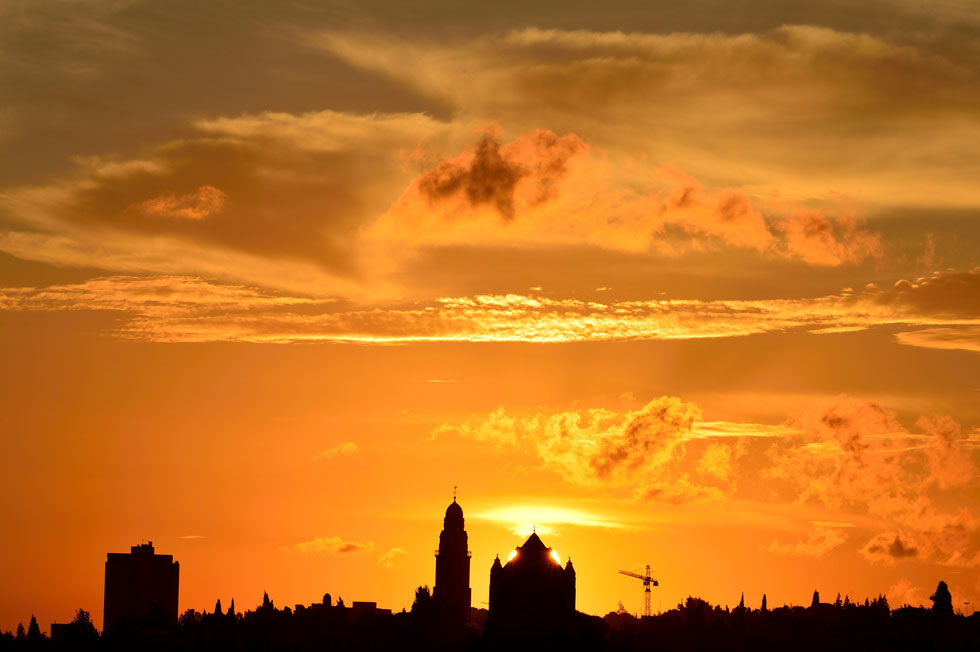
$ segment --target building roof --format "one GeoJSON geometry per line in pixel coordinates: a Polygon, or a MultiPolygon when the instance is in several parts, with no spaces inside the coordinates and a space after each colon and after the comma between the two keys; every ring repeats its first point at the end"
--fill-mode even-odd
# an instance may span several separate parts
{"type": "Polygon", "coordinates": [[[548,549],[539,538],[536,533],[533,533],[520,548],[521,551],[526,552],[548,550],[548,549]]]}

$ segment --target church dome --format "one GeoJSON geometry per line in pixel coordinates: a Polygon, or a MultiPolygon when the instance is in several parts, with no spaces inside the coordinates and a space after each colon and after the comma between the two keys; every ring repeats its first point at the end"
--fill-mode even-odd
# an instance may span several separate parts
{"type": "Polygon", "coordinates": [[[445,529],[450,530],[461,530],[464,526],[464,520],[462,508],[459,505],[454,498],[453,502],[448,506],[445,513],[444,524],[445,529]]]}
{"type": "Polygon", "coordinates": [[[454,498],[454,500],[447,508],[445,514],[446,518],[463,518],[463,513],[461,508],[454,498]]]}

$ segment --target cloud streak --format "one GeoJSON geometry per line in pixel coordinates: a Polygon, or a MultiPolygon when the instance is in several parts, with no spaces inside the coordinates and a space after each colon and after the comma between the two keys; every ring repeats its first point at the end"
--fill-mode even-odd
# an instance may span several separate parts
{"type": "Polygon", "coordinates": [[[372,550],[374,546],[373,542],[366,542],[366,543],[351,541],[347,541],[339,537],[336,536],[332,537],[317,537],[311,540],[300,542],[288,547],[283,548],[283,550],[308,554],[345,554],[366,552],[372,550]]]}
{"type": "Polygon", "coordinates": [[[313,461],[336,458],[336,457],[354,454],[358,452],[358,446],[353,442],[341,442],[334,446],[321,450],[313,456],[313,461]]]}
{"type": "Polygon", "coordinates": [[[145,277],[113,276],[74,284],[0,289],[0,309],[15,311],[113,310],[125,314],[129,320],[115,332],[120,337],[163,342],[241,341],[277,343],[309,341],[380,343],[457,341],[464,342],[530,342],[551,343],[592,341],[667,340],[734,337],[799,330],[816,334],[888,326],[959,327],[980,328],[980,310],[974,310],[975,296],[980,296],[980,271],[974,271],[899,282],[890,290],[871,288],[859,292],[804,299],[716,301],[675,299],[605,302],[520,295],[479,295],[360,308],[325,299],[278,294],[246,286],[222,284],[196,277],[176,276],[145,277]]]}

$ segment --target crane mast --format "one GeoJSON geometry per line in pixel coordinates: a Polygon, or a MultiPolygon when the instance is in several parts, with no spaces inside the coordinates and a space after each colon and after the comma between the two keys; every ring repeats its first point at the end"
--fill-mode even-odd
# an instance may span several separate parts
{"type": "Polygon", "coordinates": [[[644,607],[643,616],[652,616],[651,603],[651,586],[659,586],[658,580],[654,579],[651,574],[651,569],[650,565],[646,565],[645,574],[641,575],[630,571],[620,570],[618,573],[631,577],[642,580],[644,589],[644,607]]]}

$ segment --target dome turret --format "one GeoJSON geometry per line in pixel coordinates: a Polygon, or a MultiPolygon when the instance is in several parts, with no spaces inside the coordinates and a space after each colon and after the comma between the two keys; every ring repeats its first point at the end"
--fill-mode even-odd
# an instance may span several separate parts
{"type": "Polygon", "coordinates": [[[453,501],[446,509],[444,521],[444,528],[448,530],[462,530],[464,527],[464,519],[462,509],[454,497],[453,501]]]}

